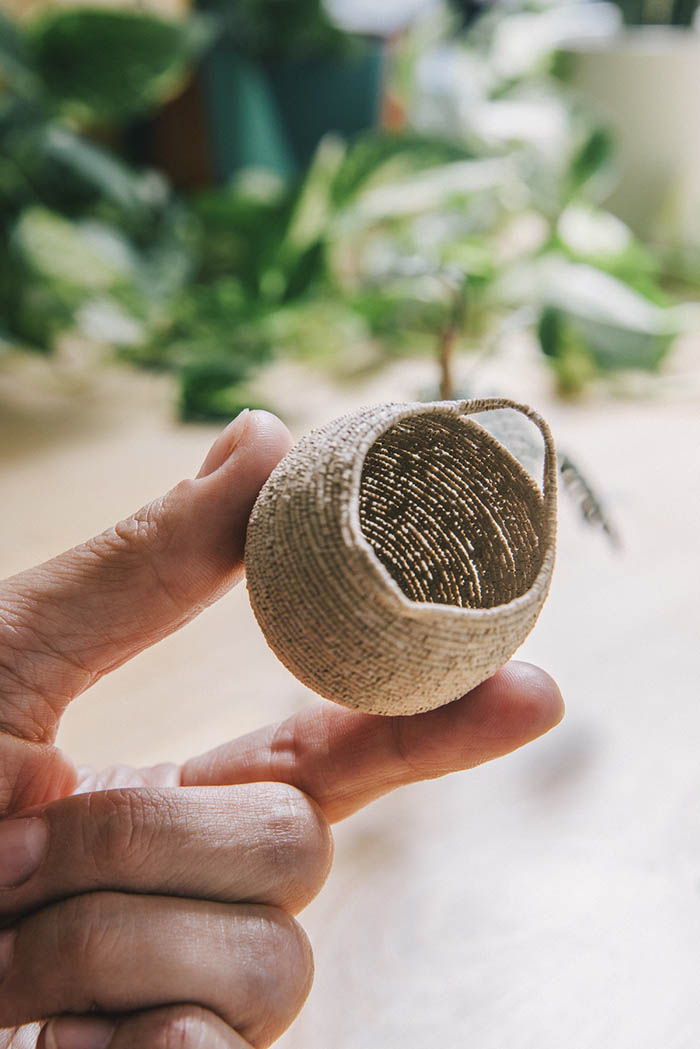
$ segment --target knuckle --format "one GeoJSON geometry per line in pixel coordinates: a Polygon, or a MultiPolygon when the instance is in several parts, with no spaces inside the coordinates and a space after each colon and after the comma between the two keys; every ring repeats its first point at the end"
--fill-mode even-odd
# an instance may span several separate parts
{"type": "Polygon", "coordinates": [[[101,563],[103,576],[106,572],[113,583],[118,583],[123,575],[132,570],[134,563],[140,565],[153,559],[177,558],[183,520],[188,517],[187,508],[197,496],[198,492],[192,480],[186,480],[179,483],[172,489],[105,531],[76,548],[84,557],[95,558],[101,563]]]}
{"type": "Polygon", "coordinates": [[[127,548],[139,553],[146,546],[149,552],[163,552],[167,550],[173,538],[178,518],[178,510],[188,498],[193,485],[193,481],[182,481],[171,491],[147,504],[131,516],[117,523],[111,533],[115,541],[127,548]]]}
{"type": "Polygon", "coordinates": [[[101,892],[92,892],[68,899],[57,905],[53,915],[54,919],[56,957],[60,958],[65,971],[74,974],[92,974],[93,978],[101,974],[115,953],[117,943],[123,932],[120,922],[115,921],[114,894],[101,892]]]}
{"type": "Polygon", "coordinates": [[[168,595],[175,608],[187,603],[186,587],[179,583],[181,563],[187,544],[187,528],[182,526],[188,521],[187,507],[199,493],[191,479],[179,483],[167,493],[148,504],[130,517],[118,523],[108,532],[103,534],[95,541],[104,545],[107,549],[116,548],[120,554],[126,568],[134,562],[149,568],[158,587],[168,595]]]}
{"type": "Polygon", "coordinates": [[[328,876],[333,856],[333,840],[329,825],[319,807],[303,792],[287,784],[270,784],[271,792],[265,818],[265,842],[271,862],[281,876],[291,903],[299,905],[300,901],[307,902],[317,894],[328,876]]]}
{"type": "Polygon", "coordinates": [[[251,1004],[251,1021],[240,1030],[243,1036],[255,1044],[273,1042],[292,1022],[299,1012],[310,991],[314,975],[313,953],[308,938],[299,924],[284,910],[274,907],[260,907],[257,928],[257,960],[249,973],[248,997],[251,1004]]]}
{"type": "MultiPolygon", "coordinates": [[[[0,1028],[13,1027],[63,1012],[108,1011],[110,994],[120,975],[117,957],[119,942],[124,933],[123,922],[117,921],[113,900],[103,893],[90,893],[52,904],[23,919],[18,925],[14,959],[7,978],[11,983],[0,998],[0,1028]]],[[[0,1046],[6,1045],[0,1031],[0,1046]]]]}
{"type": "Polygon", "coordinates": [[[83,855],[88,856],[99,881],[113,879],[120,869],[127,865],[131,874],[148,865],[153,852],[153,844],[161,826],[167,821],[167,799],[143,790],[113,789],[82,795],[86,811],[78,813],[79,832],[83,839],[83,855]]]}

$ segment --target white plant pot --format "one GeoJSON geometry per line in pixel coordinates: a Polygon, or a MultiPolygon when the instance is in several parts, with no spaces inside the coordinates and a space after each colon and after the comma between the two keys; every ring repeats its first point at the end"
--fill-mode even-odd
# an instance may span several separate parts
{"type": "Polygon", "coordinates": [[[669,245],[693,247],[700,245],[700,34],[688,29],[652,26],[626,29],[606,40],[583,41],[568,45],[565,51],[569,59],[572,83],[583,98],[612,126],[617,138],[619,179],[607,203],[609,207],[641,236],[669,245]]]}

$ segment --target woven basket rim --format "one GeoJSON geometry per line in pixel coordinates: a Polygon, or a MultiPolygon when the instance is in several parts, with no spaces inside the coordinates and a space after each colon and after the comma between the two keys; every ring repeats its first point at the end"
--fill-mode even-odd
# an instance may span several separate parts
{"type": "Polygon", "coordinates": [[[532,601],[543,587],[548,588],[554,563],[556,528],[556,481],[557,473],[556,454],[550,429],[544,419],[529,406],[503,398],[480,398],[475,400],[419,402],[395,402],[377,407],[396,408],[390,418],[381,417],[368,429],[358,447],[348,485],[348,512],[345,521],[356,549],[363,557],[367,568],[376,584],[373,599],[380,597],[397,612],[414,618],[467,617],[483,619],[502,615],[506,608],[515,615],[532,601]],[[491,442],[531,479],[541,498],[545,512],[546,546],[541,565],[530,587],[515,598],[487,608],[472,608],[445,603],[417,601],[407,596],[382,563],[362,530],[360,518],[360,488],[365,459],[373,444],[386,432],[403,419],[440,412],[455,415],[479,428],[487,442],[491,442]],[[505,446],[476,420],[469,418],[474,414],[506,408],[515,410],[528,418],[540,431],[545,446],[543,481],[540,485],[505,446]]]}

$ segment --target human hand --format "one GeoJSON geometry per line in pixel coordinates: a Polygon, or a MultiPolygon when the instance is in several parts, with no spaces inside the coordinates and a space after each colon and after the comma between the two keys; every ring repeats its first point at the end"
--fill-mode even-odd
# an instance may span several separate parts
{"type": "Polygon", "coordinates": [[[245,525],[259,487],[288,446],[287,430],[274,417],[256,412],[233,422],[217,440],[198,475],[100,536],[39,567],[0,583],[0,816],[0,916],[7,927],[0,938],[0,1049],[223,1049],[270,1045],[288,1026],[308,993],[312,974],[311,952],[293,917],[320,889],[331,862],[330,824],[398,785],[467,768],[509,752],[551,728],[562,716],[561,696],[549,677],[529,665],[512,663],[459,702],[412,718],[379,718],[324,703],[183,764],[80,774],[53,743],[61,714],[71,700],[111,669],[184,624],[241,578],[245,525]]]}

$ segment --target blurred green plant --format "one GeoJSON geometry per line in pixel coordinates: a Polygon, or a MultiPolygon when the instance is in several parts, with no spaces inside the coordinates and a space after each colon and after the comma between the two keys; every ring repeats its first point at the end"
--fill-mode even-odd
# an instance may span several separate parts
{"type": "MultiPolygon", "coordinates": [[[[578,396],[590,382],[627,369],[657,370],[685,321],[664,288],[664,275],[656,255],[598,203],[609,189],[614,149],[609,133],[567,93],[554,74],[557,37],[548,22],[555,18],[559,34],[570,32],[555,4],[517,8],[495,5],[456,43],[450,43],[452,27],[431,36],[441,93],[431,100],[420,86],[411,93],[418,100],[412,126],[400,134],[368,134],[347,147],[327,139],[301,184],[281,186],[262,199],[253,180],[201,199],[195,206],[201,225],[200,266],[194,286],[211,289],[234,280],[239,291],[234,311],[218,313],[221,334],[209,340],[209,360],[199,354],[196,415],[215,409],[200,380],[224,358],[248,361],[240,382],[245,389],[257,367],[276,355],[297,357],[336,372],[363,371],[400,355],[433,353],[439,366],[441,395],[455,393],[455,357],[461,349],[493,354],[518,327],[533,332],[563,396],[578,396]],[[533,49],[529,45],[538,33],[549,45],[533,49]],[[459,111],[466,91],[470,99],[467,112],[459,111]]],[[[191,360],[201,343],[191,322],[180,327],[191,360]]],[[[416,82],[429,55],[415,47],[411,79],[416,82]]],[[[170,356],[172,334],[165,331],[157,352],[170,356]]]]}
{"type": "Polygon", "coordinates": [[[653,25],[670,25],[678,27],[688,27],[692,26],[697,10],[697,0],[613,0],[621,10],[625,25],[630,26],[653,25]]]}
{"type": "MultiPolygon", "coordinates": [[[[446,35],[410,72],[418,83],[421,63],[439,63],[431,88],[415,88],[413,122],[403,133],[370,133],[349,144],[326,137],[303,178],[285,181],[261,172],[245,174],[229,186],[177,203],[159,174],[135,172],[77,130],[87,122],[128,115],[170,93],[190,57],[205,45],[207,30],[199,21],[178,28],[147,17],[137,46],[136,13],[122,23],[103,84],[84,59],[67,69],[61,57],[72,33],[105,34],[105,12],[64,12],[21,32],[5,19],[0,22],[0,312],[2,340],[49,350],[60,332],[75,326],[117,346],[121,356],[139,366],[171,371],[179,377],[181,413],[188,418],[226,417],[255,400],[255,374],[276,356],[292,357],[341,375],[379,366],[399,355],[433,353],[440,369],[442,396],[454,395],[455,358],[460,349],[492,353],[517,329],[532,331],[563,395],[578,395],[591,380],[625,368],[656,370],[684,325],[684,316],[667,295],[659,260],[619,221],[599,206],[611,173],[611,138],[550,73],[556,41],[523,62],[535,26],[552,15],[548,8],[514,12],[499,5],[487,12],[456,44],[446,35]],[[120,97],[117,69],[133,59],[120,97]]],[[[282,0],[237,6],[238,15],[272,16],[282,0]]],[[[317,12],[315,3],[294,10],[317,12]]]]}
{"type": "Polygon", "coordinates": [[[243,178],[229,188],[203,193],[190,202],[197,225],[196,271],[187,287],[178,296],[166,321],[153,331],[150,341],[125,351],[129,359],[149,367],[174,369],[181,375],[181,406],[186,417],[228,416],[236,405],[256,369],[276,356],[292,356],[336,372],[353,366],[353,349],[373,342],[371,357],[375,364],[386,354],[380,336],[396,330],[399,313],[404,324],[422,314],[427,331],[427,313],[435,313],[434,303],[411,303],[410,315],[403,295],[343,276],[343,260],[353,266],[354,242],[363,224],[362,205],[371,199],[369,191],[419,168],[469,155],[465,149],[448,142],[411,136],[388,139],[370,136],[349,149],[336,138],[325,138],[304,178],[292,185],[261,177],[243,178]]]}
{"type": "Polygon", "coordinates": [[[155,172],[137,173],[83,132],[108,120],[124,120],[165,100],[183,80],[190,63],[210,39],[210,30],[202,18],[174,24],[137,11],[57,10],[22,28],[0,14],[0,324],[5,342],[48,352],[60,332],[78,323],[81,309],[106,304],[105,318],[118,318],[112,332],[145,330],[157,310],[185,280],[192,267],[189,216],[170,194],[165,180],[155,172]]]}
{"type": "Polygon", "coordinates": [[[26,49],[42,86],[59,110],[85,122],[122,120],[140,114],[158,104],[179,88],[192,63],[211,40],[211,27],[202,17],[180,21],[167,21],[144,12],[121,9],[60,9],[50,11],[31,24],[25,36],[26,49]]]}
{"type": "Polygon", "coordinates": [[[246,386],[255,370],[276,356],[294,357],[335,372],[378,366],[399,354],[435,352],[440,367],[442,396],[453,396],[454,356],[459,348],[496,349],[503,334],[518,324],[535,332],[562,394],[577,395],[591,379],[624,368],[655,370],[681,328],[680,318],[662,288],[653,257],[617,219],[581,200],[578,186],[549,215],[534,207],[532,192],[509,157],[475,157],[466,146],[413,136],[368,136],[349,149],[327,139],[302,183],[261,196],[254,183],[206,194],[192,204],[198,223],[198,268],[166,323],[148,344],[133,351],[131,357],[151,366],[182,368],[183,402],[187,415],[228,414],[241,398],[236,381],[246,386]],[[228,400],[219,394],[214,376],[227,375],[228,400]]]}
{"type": "Polygon", "coordinates": [[[417,125],[434,133],[451,132],[455,139],[469,144],[476,158],[508,164],[510,172],[485,195],[473,192],[454,214],[444,203],[433,209],[430,221],[419,219],[413,250],[433,267],[449,265],[463,272],[467,343],[498,346],[500,329],[512,331],[514,322],[533,329],[563,395],[578,395],[592,379],[626,369],[656,371],[676,338],[695,320],[672,300],[660,258],[598,202],[608,194],[614,174],[614,144],[610,135],[559,81],[556,68],[560,43],[587,31],[609,33],[615,26],[608,9],[537,1],[520,5],[494,4],[479,15],[475,4],[469,14],[469,29],[457,44],[442,40],[428,57],[420,54],[417,64],[429,88],[415,91],[417,125]],[[433,245],[425,230],[436,231],[433,245]]]}
{"type": "Polygon", "coordinates": [[[311,57],[343,54],[351,44],[351,37],[337,26],[328,15],[322,0],[199,0],[199,8],[218,16],[223,37],[234,43],[238,51],[248,58],[258,61],[278,60],[288,58],[296,60],[311,57]]]}

